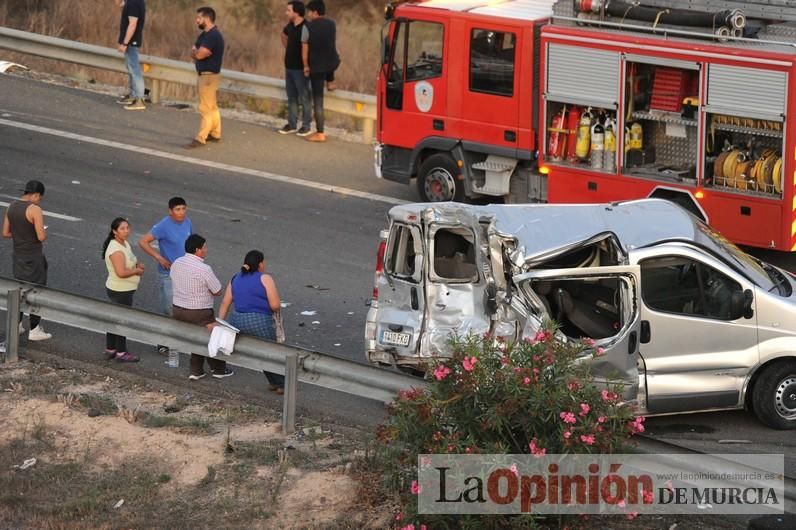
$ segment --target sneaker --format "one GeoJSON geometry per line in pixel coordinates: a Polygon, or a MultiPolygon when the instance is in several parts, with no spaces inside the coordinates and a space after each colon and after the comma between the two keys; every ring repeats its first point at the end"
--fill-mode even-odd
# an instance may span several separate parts
{"type": "Polygon", "coordinates": [[[193,380],[194,381],[199,380],[205,377],[206,375],[207,374],[203,373],[198,375],[192,374],[188,376],[189,380],[193,380]]]}
{"type": "Polygon", "coordinates": [[[304,137],[306,137],[313,133],[309,127],[302,127],[296,132],[297,136],[304,137]]]}
{"type": "Polygon", "coordinates": [[[129,104],[124,106],[125,111],[126,110],[145,110],[146,108],[143,99],[138,98],[133,101],[129,104]]]}
{"type": "Polygon", "coordinates": [[[168,356],[169,352],[169,347],[161,345],[157,345],[157,351],[159,355],[168,356]]]}
{"type": "Polygon", "coordinates": [[[307,137],[307,141],[314,142],[326,142],[326,135],[322,132],[315,132],[315,133],[307,137]]]}
{"type": "Polygon", "coordinates": [[[110,360],[114,359],[117,355],[117,351],[113,350],[105,349],[104,352],[104,356],[106,360],[110,360]]]}
{"type": "Polygon", "coordinates": [[[190,143],[184,146],[187,149],[192,149],[205,146],[205,143],[203,143],[196,139],[193,139],[190,143]]]}
{"type": "Polygon", "coordinates": [[[221,138],[219,137],[208,136],[206,139],[206,141],[210,142],[217,143],[221,142],[221,138]]]}
{"type": "Polygon", "coordinates": [[[135,102],[135,99],[129,94],[128,94],[116,100],[117,103],[123,105],[129,105],[135,102]]]}
{"type": "Polygon", "coordinates": [[[33,341],[42,341],[50,339],[52,336],[52,334],[45,332],[42,326],[38,325],[28,333],[28,340],[33,341]]]}
{"type": "Polygon", "coordinates": [[[291,126],[287,124],[277,131],[281,134],[285,135],[294,133],[298,130],[295,126],[291,126]]]}
{"type": "Polygon", "coordinates": [[[125,352],[120,352],[122,353],[117,353],[115,358],[117,362],[128,363],[139,362],[139,357],[125,352]]]}
{"type": "Polygon", "coordinates": [[[228,368],[226,368],[224,372],[224,373],[219,374],[215,373],[212,374],[212,377],[219,379],[222,379],[234,375],[234,371],[228,368]]]}

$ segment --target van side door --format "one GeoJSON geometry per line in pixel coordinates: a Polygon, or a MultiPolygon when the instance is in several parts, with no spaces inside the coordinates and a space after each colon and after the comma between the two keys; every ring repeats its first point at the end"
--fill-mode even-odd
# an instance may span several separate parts
{"type": "Polygon", "coordinates": [[[631,401],[637,398],[639,380],[637,367],[640,327],[639,297],[640,293],[640,271],[638,266],[608,266],[604,267],[560,269],[528,272],[514,277],[515,284],[526,299],[535,302],[528,305],[543,308],[538,316],[540,321],[545,315],[557,322],[560,332],[569,339],[591,338],[604,350],[604,354],[591,360],[591,370],[596,382],[621,382],[624,386],[624,398],[631,401]]]}
{"type": "Polygon", "coordinates": [[[418,354],[425,313],[425,303],[422,284],[423,272],[423,247],[422,232],[419,226],[394,222],[391,227],[384,259],[384,272],[377,281],[379,296],[376,323],[376,348],[394,355],[397,360],[408,357],[413,358],[418,354]]]}
{"type": "Polygon", "coordinates": [[[645,365],[647,408],[651,413],[661,413],[739,407],[744,382],[749,372],[759,361],[758,333],[756,311],[752,318],[732,318],[728,303],[734,293],[754,289],[753,284],[716,259],[697,250],[679,245],[668,246],[630,251],[630,262],[640,265],[642,286],[641,308],[642,330],[640,353],[645,365]]]}

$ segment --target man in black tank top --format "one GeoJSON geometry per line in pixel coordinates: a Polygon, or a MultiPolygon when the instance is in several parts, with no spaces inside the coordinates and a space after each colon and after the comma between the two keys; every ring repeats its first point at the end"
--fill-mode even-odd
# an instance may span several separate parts
{"type": "MultiPolygon", "coordinates": [[[[26,184],[22,197],[10,204],[4,217],[2,232],[4,238],[13,240],[13,275],[15,279],[45,286],[47,282],[47,262],[43,252],[43,243],[46,238],[46,233],[42,210],[39,205],[45,192],[44,186],[40,181],[32,180],[26,184]]],[[[45,332],[40,323],[41,319],[38,315],[30,314],[30,331],[28,335],[29,340],[36,341],[51,339],[51,334],[45,332]]],[[[25,331],[20,323],[20,331],[25,331]]]]}

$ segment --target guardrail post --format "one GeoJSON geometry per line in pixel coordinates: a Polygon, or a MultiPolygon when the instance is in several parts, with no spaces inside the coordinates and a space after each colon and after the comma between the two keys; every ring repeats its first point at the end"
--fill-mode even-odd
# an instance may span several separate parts
{"type": "Polygon", "coordinates": [[[295,432],[295,418],[298,377],[298,357],[296,353],[288,353],[285,359],[285,381],[283,411],[282,426],[283,434],[289,434],[295,432]]]}
{"type": "Polygon", "coordinates": [[[160,102],[161,86],[161,82],[157,79],[152,79],[151,84],[150,99],[152,104],[157,104],[160,102]]]}
{"type": "Polygon", "coordinates": [[[18,361],[19,332],[21,296],[21,289],[15,289],[7,291],[6,339],[6,350],[5,359],[7,363],[14,363],[18,361]]]}
{"type": "Polygon", "coordinates": [[[369,144],[373,141],[374,135],[374,120],[369,118],[363,118],[362,123],[362,137],[363,143],[369,144]]]}

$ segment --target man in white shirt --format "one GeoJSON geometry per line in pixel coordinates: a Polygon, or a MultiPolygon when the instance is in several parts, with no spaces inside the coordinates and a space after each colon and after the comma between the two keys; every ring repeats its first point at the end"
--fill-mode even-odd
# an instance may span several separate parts
{"type": "MultiPolygon", "coordinates": [[[[207,244],[205,239],[197,234],[191,234],[185,242],[185,255],[175,260],[171,265],[170,274],[173,290],[173,301],[172,314],[175,319],[190,323],[203,325],[210,329],[215,321],[214,308],[214,298],[222,295],[222,286],[212,269],[204,260],[207,254],[207,244]]],[[[231,376],[235,373],[227,367],[225,361],[215,358],[206,358],[213,376],[220,379],[231,376]]],[[[204,367],[205,357],[191,352],[191,369],[189,379],[198,380],[205,376],[204,367]]]]}

